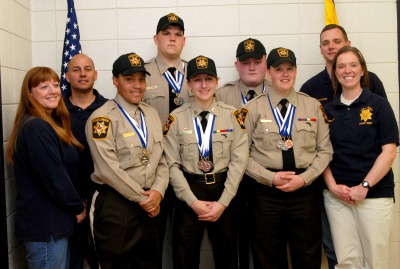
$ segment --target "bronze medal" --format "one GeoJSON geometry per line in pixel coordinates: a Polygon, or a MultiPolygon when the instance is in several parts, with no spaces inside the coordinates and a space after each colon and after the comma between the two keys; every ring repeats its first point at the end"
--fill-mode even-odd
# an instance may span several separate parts
{"type": "Polygon", "coordinates": [[[293,141],[291,139],[287,139],[284,144],[286,148],[290,149],[291,148],[293,147],[293,141]]]}
{"type": "Polygon", "coordinates": [[[139,157],[140,162],[144,165],[147,165],[149,163],[150,155],[151,155],[149,151],[148,151],[145,147],[139,157]]]}
{"type": "Polygon", "coordinates": [[[203,159],[200,159],[198,164],[198,168],[205,173],[206,173],[212,170],[213,168],[213,163],[207,159],[205,158],[201,158],[203,159]]]}

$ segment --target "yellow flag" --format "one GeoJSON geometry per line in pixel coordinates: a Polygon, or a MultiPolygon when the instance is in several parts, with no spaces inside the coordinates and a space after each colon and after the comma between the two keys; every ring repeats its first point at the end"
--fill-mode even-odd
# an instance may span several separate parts
{"type": "Polygon", "coordinates": [[[337,18],[336,11],[335,7],[334,0],[325,0],[325,17],[326,25],[331,24],[338,24],[338,20],[337,18]]]}

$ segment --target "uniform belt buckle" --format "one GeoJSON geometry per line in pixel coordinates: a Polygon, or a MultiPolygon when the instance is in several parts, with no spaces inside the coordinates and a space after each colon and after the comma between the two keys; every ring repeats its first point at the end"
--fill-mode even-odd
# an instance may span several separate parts
{"type": "Polygon", "coordinates": [[[211,184],[215,184],[216,182],[215,173],[205,173],[204,175],[205,179],[205,183],[208,185],[211,184]],[[210,178],[210,182],[209,180],[210,178]]]}

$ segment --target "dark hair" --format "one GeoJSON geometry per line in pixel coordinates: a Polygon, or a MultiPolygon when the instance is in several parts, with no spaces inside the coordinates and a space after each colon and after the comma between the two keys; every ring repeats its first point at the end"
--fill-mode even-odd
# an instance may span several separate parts
{"type": "Polygon", "coordinates": [[[332,85],[334,90],[335,96],[338,92],[338,88],[340,84],[335,74],[336,71],[337,59],[340,55],[346,53],[350,52],[354,54],[358,59],[360,63],[362,69],[364,73],[360,80],[360,84],[363,89],[364,87],[369,89],[369,79],[367,65],[365,60],[363,56],[359,50],[357,48],[349,46],[345,46],[338,50],[335,56],[334,57],[332,64],[332,85]]]}
{"type": "Polygon", "coordinates": [[[325,26],[322,30],[320,34],[320,39],[321,41],[322,34],[326,31],[334,29],[338,29],[342,32],[344,40],[347,42],[348,41],[348,37],[346,32],[344,28],[343,27],[336,24],[329,24],[325,26]]]}

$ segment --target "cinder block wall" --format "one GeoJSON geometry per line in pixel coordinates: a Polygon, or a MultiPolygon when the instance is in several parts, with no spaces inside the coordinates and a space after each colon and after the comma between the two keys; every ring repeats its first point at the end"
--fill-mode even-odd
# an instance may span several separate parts
{"type": "MultiPolygon", "coordinates": [[[[156,0],[139,1],[123,0],[74,0],[80,29],[83,52],[92,57],[100,76],[95,86],[106,97],[112,98],[116,92],[111,80],[111,69],[113,61],[122,53],[135,52],[147,60],[157,54],[153,39],[158,19],[165,14],[173,12],[182,17],[185,22],[186,45],[182,57],[188,60],[202,54],[214,59],[217,65],[221,85],[226,82],[238,78],[234,66],[236,46],[239,42],[249,37],[257,38],[263,43],[268,51],[279,46],[287,47],[295,51],[298,61],[297,90],[309,78],[324,68],[324,61],[319,52],[319,33],[324,25],[324,0],[212,0],[194,1],[172,0],[168,1],[156,0]]],[[[25,72],[33,66],[44,65],[60,71],[62,50],[65,27],[67,0],[0,0],[0,56],[4,139],[2,147],[5,147],[11,130],[19,96],[20,87],[25,72]]],[[[357,47],[363,52],[370,70],[376,73],[384,83],[390,101],[398,118],[399,112],[399,82],[398,73],[396,1],[392,0],[336,0],[336,5],[339,22],[347,31],[353,46],[357,47]]],[[[10,268],[25,268],[24,251],[20,244],[13,235],[13,222],[16,192],[13,174],[10,167],[5,165],[9,258],[10,268]]],[[[391,268],[396,268],[400,261],[400,242],[399,207],[396,203],[393,234],[391,242],[391,268]]],[[[213,268],[210,264],[211,257],[209,244],[205,241],[202,255],[204,263],[202,268],[213,268]]],[[[400,181],[399,160],[398,157],[393,166],[398,186],[400,181]]],[[[170,268],[169,254],[166,248],[165,268],[170,268]]],[[[400,197],[399,187],[396,187],[396,196],[400,197]]]]}

